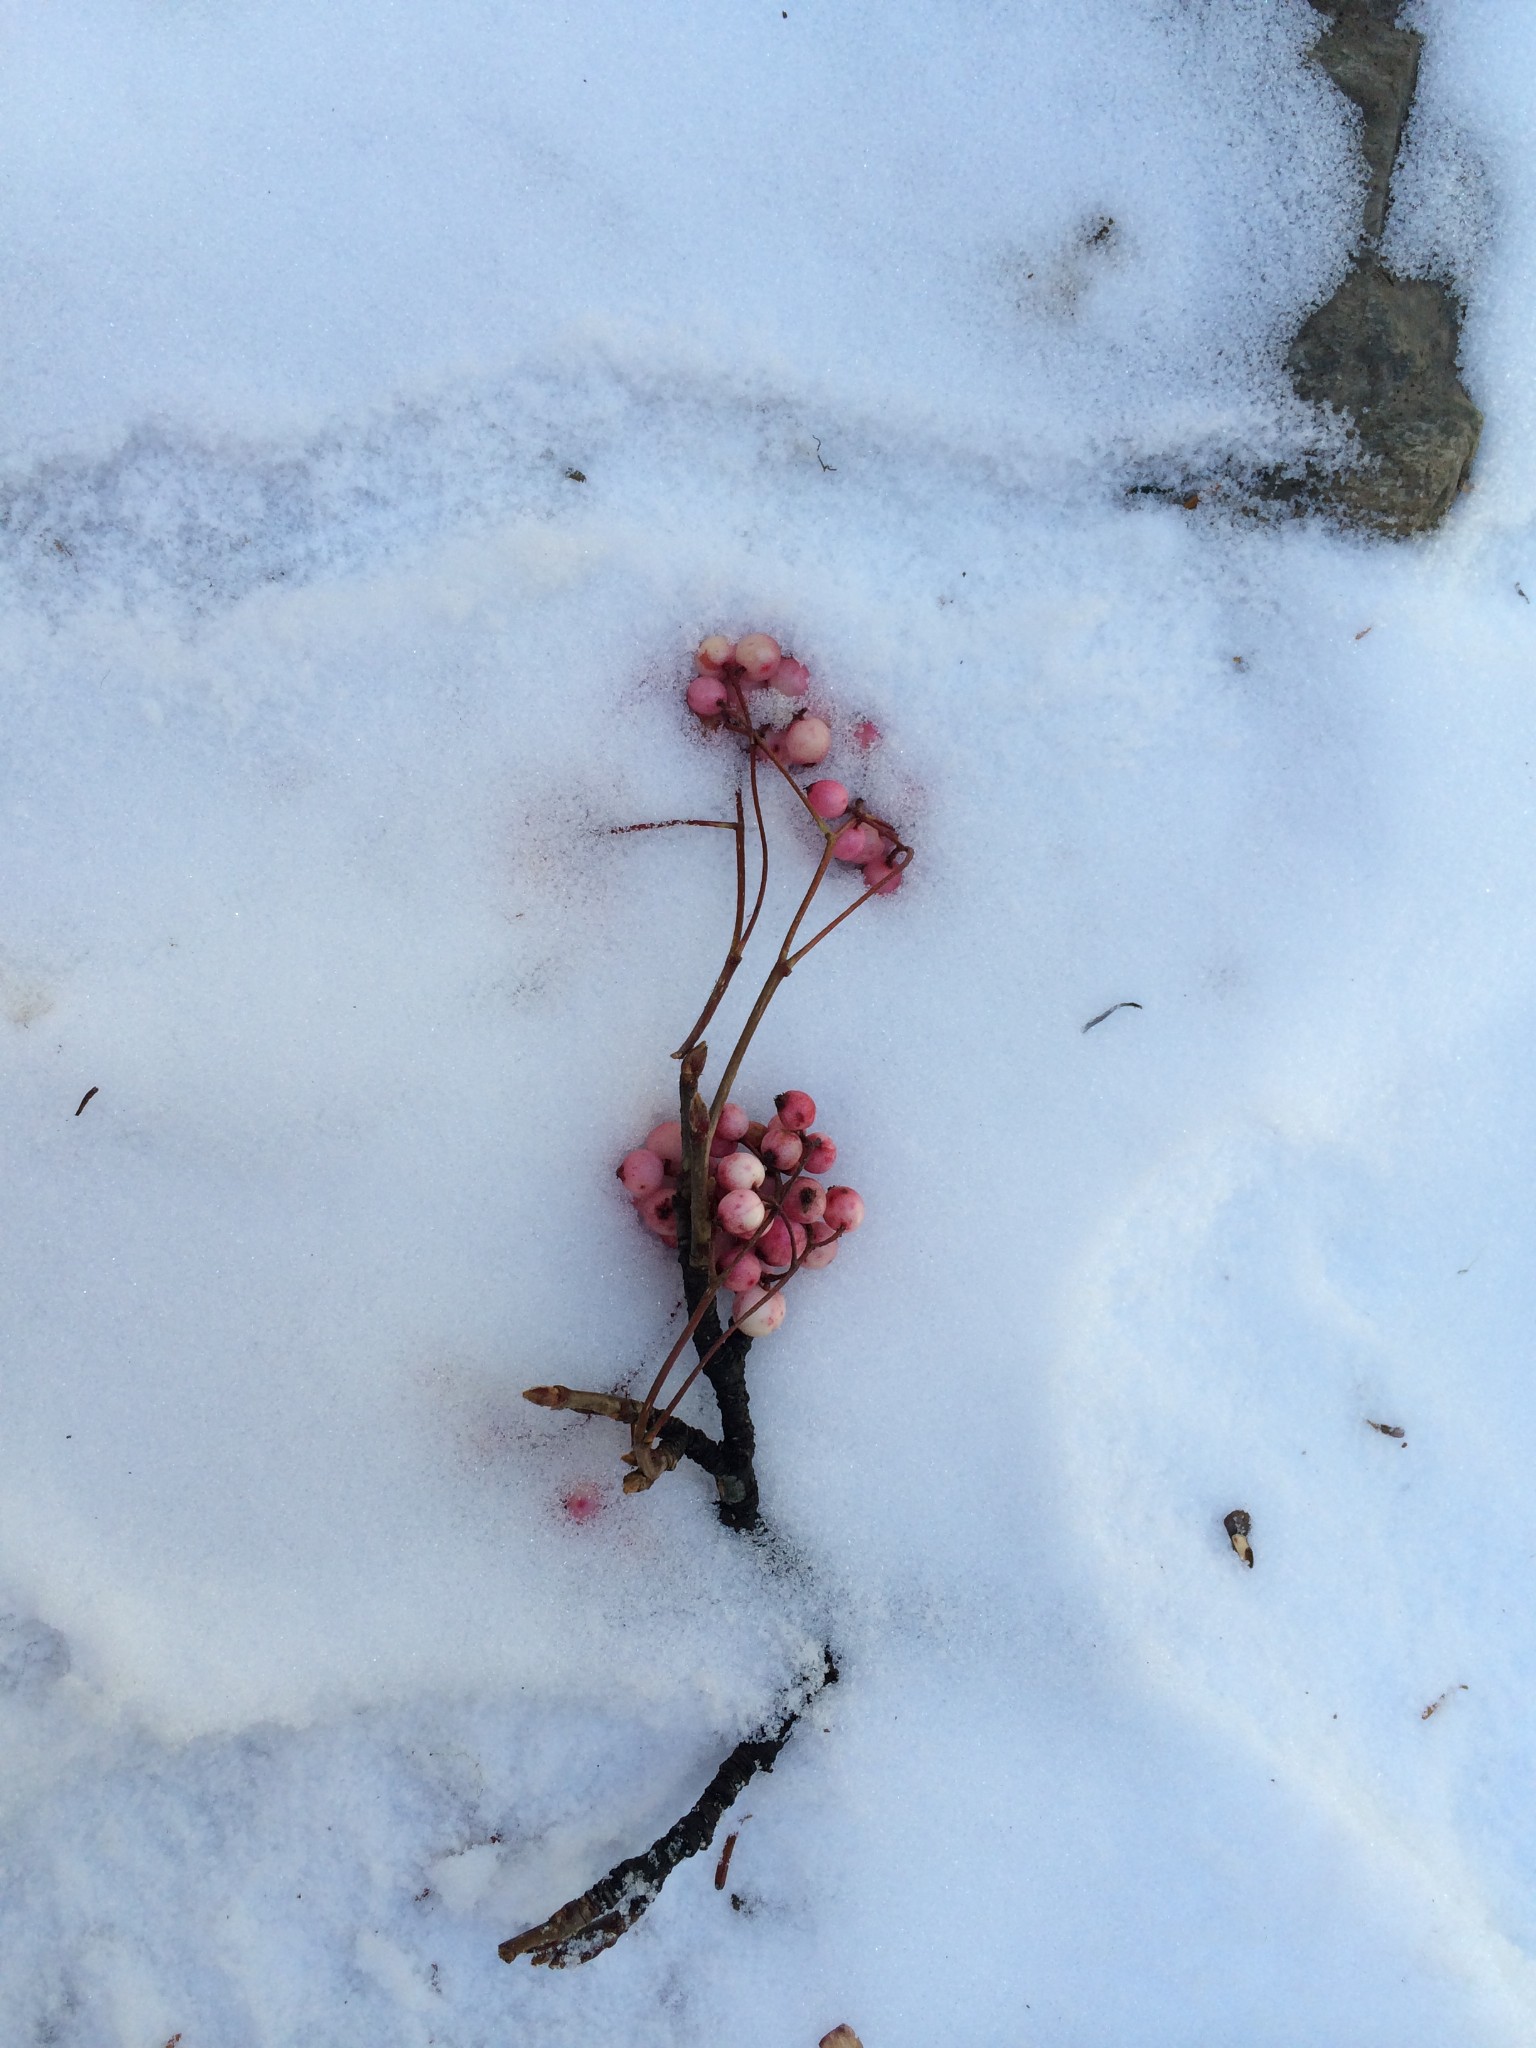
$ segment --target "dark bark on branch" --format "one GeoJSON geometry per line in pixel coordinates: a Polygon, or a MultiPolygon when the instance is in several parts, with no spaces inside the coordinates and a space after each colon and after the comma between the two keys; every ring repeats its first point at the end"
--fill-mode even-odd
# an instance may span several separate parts
{"type": "MultiPolygon", "coordinates": [[[[715,1394],[721,1418],[720,1463],[714,1468],[721,1524],[739,1531],[755,1531],[760,1521],[758,1484],[754,1468],[755,1440],[744,1368],[752,1340],[739,1331],[723,1344],[703,1370],[715,1394]]],[[[709,1238],[707,1220],[702,1227],[702,1242],[695,1242],[693,1190],[708,1172],[707,1151],[700,1145],[697,1132],[698,1077],[706,1048],[701,1045],[684,1061],[680,1079],[680,1105],[684,1147],[684,1179],[678,1209],[681,1220],[679,1254],[687,1308],[691,1317],[708,1287],[709,1238]]],[[[701,1319],[693,1340],[698,1357],[704,1358],[721,1339],[722,1327],[717,1309],[712,1305],[701,1319]]]]}
{"type": "Polygon", "coordinates": [[[707,1848],[726,1813],[755,1775],[771,1769],[801,1715],[826,1685],[837,1681],[837,1667],[828,1649],[821,1676],[793,1711],[732,1749],[696,1803],[643,1854],[620,1862],[602,1879],[537,1926],[500,1944],[497,1952],[505,1963],[526,1955],[532,1964],[560,1968],[588,1961],[614,1944],[646,1911],[673,1870],[685,1860],[707,1848]]]}

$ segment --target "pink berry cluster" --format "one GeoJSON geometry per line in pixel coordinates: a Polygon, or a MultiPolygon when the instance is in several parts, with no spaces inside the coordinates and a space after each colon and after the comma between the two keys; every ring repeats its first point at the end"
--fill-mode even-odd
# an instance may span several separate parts
{"type": "MultiPolygon", "coordinates": [[[[752,1121],[739,1105],[729,1102],[721,1110],[710,1149],[711,1272],[733,1297],[732,1323],[753,1338],[778,1330],[785,1315],[784,1286],[801,1268],[820,1269],[832,1264],[840,1238],[863,1223],[865,1205],[856,1190],[846,1186],[826,1186],[821,1178],[835,1163],[838,1149],[831,1138],[812,1129],[817,1105],[803,1090],[789,1090],[775,1098],[775,1115],[766,1124],[752,1121]]],[[[659,1124],[621,1162],[616,1172],[645,1227],[671,1248],[678,1246],[682,1131],[677,1120],[659,1124]]]]}
{"type": "MultiPolygon", "coordinates": [[[[706,728],[727,730],[747,739],[794,780],[794,771],[819,767],[832,747],[832,731],[827,719],[803,707],[794,710],[787,724],[753,723],[748,695],[768,688],[793,701],[805,698],[812,682],[807,668],[764,632],[750,632],[733,644],[722,635],[707,636],[695,654],[697,672],[686,688],[686,704],[706,728]]],[[[910,853],[894,830],[870,813],[840,780],[817,779],[800,791],[803,801],[831,839],[833,859],[861,869],[866,889],[885,896],[898,889],[910,853]]],[[[879,734],[867,721],[855,729],[855,742],[866,749],[879,734]]]]}

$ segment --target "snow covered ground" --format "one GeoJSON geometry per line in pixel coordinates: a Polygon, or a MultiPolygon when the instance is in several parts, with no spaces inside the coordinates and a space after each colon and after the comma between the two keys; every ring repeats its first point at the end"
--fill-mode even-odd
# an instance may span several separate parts
{"type": "Polygon", "coordinates": [[[104,0],[6,15],[0,392],[5,1360],[0,1376],[0,2040],[78,2048],[800,2046],[847,2019],[871,2048],[1511,2048],[1536,2034],[1536,1636],[1531,1623],[1536,700],[1536,157],[1528,146],[1536,19],[1514,0],[1420,0],[1427,56],[1391,237],[1399,262],[1452,265],[1468,297],[1466,379],[1488,422],[1474,489],[1433,541],[1398,547],[1127,499],[1146,465],[1293,447],[1305,426],[1280,370],[1287,331],[1340,277],[1356,192],[1344,103],[1301,59],[1319,24],[1304,0],[699,4],[217,8],[104,0]],[[615,1190],[612,1162],[671,1102],[674,1045],[713,975],[730,916],[721,841],[605,829],[720,803],[725,770],[678,704],[697,635],[760,625],[797,650],[831,702],[885,730],[869,776],[919,847],[910,885],[805,964],[759,1037],[744,1093],[811,1088],[871,1219],[753,1360],[764,1497],[793,1569],[718,1528],[697,1472],[621,1499],[616,1430],[529,1409],[526,1383],[610,1384],[660,1356],[678,1286],[615,1190]],[[501,1965],[494,1948],[666,1827],[824,1637],[844,1672],[745,1807],[727,1902],[696,1858],[612,1953],[564,1975],[501,1965]],[[1233,1506],[1253,1515],[1252,1573],[1221,1531],[1233,1506]]]}

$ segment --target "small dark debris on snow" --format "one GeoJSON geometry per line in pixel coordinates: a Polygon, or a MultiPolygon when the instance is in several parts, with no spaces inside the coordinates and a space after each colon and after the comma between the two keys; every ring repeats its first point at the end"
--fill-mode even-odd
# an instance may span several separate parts
{"type": "Polygon", "coordinates": [[[1398,1440],[1405,1440],[1405,1430],[1399,1426],[1387,1424],[1366,1418],[1367,1426],[1386,1437],[1398,1440]]]}
{"type": "Polygon", "coordinates": [[[82,1112],[84,1108],[99,1091],[98,1086],[92,1086],[82,1098],[74,1114],[77,1118],[82,1112]]]}
{"type": "Polygon", "coordinates": [[[566,479],[578,483],[585,483],[587,479],[586,474],[578,468],[568,466],[563,473],[566,479]]]}
{"type": "Polygon", "coordinates": [[[1424,1708],[1421,1712],[1421,1720],[1428,1720],[1449,1697],[1451,1691],[1469,1689],[1466,1684],[1459,1684],[1441,1695],[1424,1708]]]}
{"type": "Polygon", "coordinates": [[[1113,1004],[1107,1009],[1089,1020],[1081,1029],[1084,1034],[1091,1030],[1121,1009],[1129,1007],[1139,1009],[1144,1008],[1139,1002],[1128,1000],[1113,1004]]]}
{"type": "Polygon", "coordinates": [[[1234,1509],[1224,1517],[1223,1525],[1236,1555],[1250,1570],[1254,1564],[1254,1555],[1249,1538],[1251,1531],[1251,1517],[1245,1509],[1234,1509]]]}

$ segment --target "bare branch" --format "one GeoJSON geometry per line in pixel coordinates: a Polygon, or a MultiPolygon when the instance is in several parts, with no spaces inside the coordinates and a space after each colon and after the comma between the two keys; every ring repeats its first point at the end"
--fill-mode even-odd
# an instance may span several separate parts
{"type": "Polygon", "coordinates": [[[708,1847],[725,1814],[757,1773],[771,1770],[801,1715],[826,1685],[837,1682],[837,1667],[828,1648],[819,1678],[803,1693],[794,1709],[733,1748],[694,1805],[641,1855],[620,1862],[602,1878],[539,1925],[501,1943],[497,1952],[505,1963],[526,1955],[532,1964],[561,1968],[586,1962],[613,1945],[643,1915],[677,1865],[708,1847]]]}

